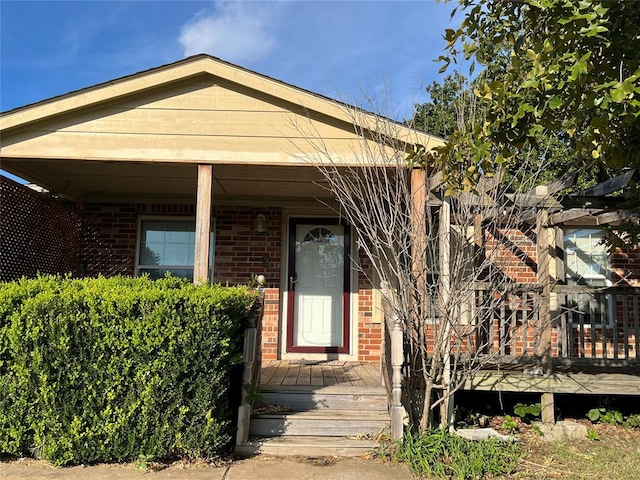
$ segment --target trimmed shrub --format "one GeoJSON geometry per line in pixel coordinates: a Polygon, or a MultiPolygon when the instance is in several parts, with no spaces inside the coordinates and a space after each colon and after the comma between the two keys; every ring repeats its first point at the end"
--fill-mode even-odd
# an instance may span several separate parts
{"type": "Polygon", "coordinates": [[[242,361],[242,340],[248,312],[258,296],[246,287],[198,286],[170,277],[154,281],[147,278],[125,278],[74,279],[55,276],[42,277],[0,284],[0,451],[12,455],[32,455],[59,465],[98,462],[131,461],[141,457],[155,459],[178,456],[209,458],[221,454],[232,438],[233,408],[230,401],[232,373],[242,361]]]}

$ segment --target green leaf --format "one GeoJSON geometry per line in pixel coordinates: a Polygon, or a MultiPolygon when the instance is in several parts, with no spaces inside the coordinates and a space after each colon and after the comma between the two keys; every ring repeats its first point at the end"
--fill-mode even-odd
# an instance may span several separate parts
{"type": "Polygon", "coordinates": [[[610,95],[612,100],[617,103],[620,103],[625,99],[626,95],[625,91],[620,87],[619,88],[615,88],[611,90],[610,91],[610,95]]]}
{"type": "Polygon", "coordinates": [[[600,416],[600,411],[598,408],[594,408],[594,409],[589,410],[588,414],[587,412],[587,417],[590,421],[595,422],[599,420],[600,416]]]}
{"type": "Polygon", "coordinates": [[[559,108],[563,103],[562,99],[556,95],[549,100],[549,107],[554,110],[559,108]]]}
{"type": "Polygon", "coordinates": [[[526,57],[529,59],[533,61],[535,61],[537,60],[539,56],[535,51],[531,49],[527,49],[525,53],[526,57]]]}

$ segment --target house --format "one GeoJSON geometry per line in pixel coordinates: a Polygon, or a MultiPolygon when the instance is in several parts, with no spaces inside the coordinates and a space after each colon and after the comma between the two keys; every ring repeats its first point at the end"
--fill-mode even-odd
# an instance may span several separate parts
{"type": "MultiPolygon", "coordinates": [[[[349,259],[359,256],[356,237],[338,214],[314,161],[317,152],[312,140],[319,138],[340,167],[354,165],[353,157],[373,117],[361,111],[356,122],[349,106],[206,55],[197,56],[5,112],[0,117],[0,155],[3,169],[42,187],[74,208],[67,208],[24,188],[3,177],[3,251],[1,265],[3,279],[38,272],[72,272],[78,275],[163,275],[167,272],[197,280],[246,285],[259,275],[265,276],[261,344],[261,360],[361,362],[380,363],[382,320],[378,294],[349,259]]],[[[432,148],[443,141],[394,124],[398,135],[432,148]]]]}
{"type": "MultiPolygon", "coordinates": [[[[336,416],[309,414],[298,428],[286,414],[257,419],[258,434],[289,431],[302,436],[317,418],[330,435],[347,436],[379,428],[390,402],[397,433],[402,421],[398,395],[401,357],[391,361],[389,343],[403,333],[384,330],[393,323],[385,316],[380,285],[371,284],[372,270],[352,226],[345,221],[318,167],[318,147],[336,169],[359,168],[357,153],[364,142],[375,142],[376,116],[207,55],[197,56],[5,112],[0,117],[0,157],[3,169],[39,185],[60,201],[42,200],[42,196],[2,178],[3,238],[0,275],[4,278],[27,273],[70,271],[78,275],[163,275],[167,272],[200,281],[246,284],[263,274],[265,298],[258,348],[268,383],[294,383],[287,388],[265,389],[267,396],[309,409],[331,404],[330,410],[347,409],[351,430],[332,429],[336,416]],[[379,385],[379,364],[387,371],[388,393],[379,385]],[[345,390],[336,390],[343,382],[351,385],[345,390]]],[[[529,293],[520,293],[514,309],[499,303],[473,342],[502,359],[541,358],[540,345],[547,345],[547,355],[565,361],[584,359],[612,368],[615,362],[636,368],[619,385],[558,374],[522,383],[522,368],[512,375],[488,369],[469,379],[460,388],[539,391],[549,402],[554,392],[612,392],[640,394],[636,365],[640,358],[639,338],[640,256],[634,249],[609,256],[599,242],[603,232],[594,227],[637,216],[617,213],[617,205],[586,209],[580,198],[603,197],[624,187],[622,178],[618,184],[570,198],[572,205],[558,203],[542,208],[548,221],[540,223],[535,214],[526,226],[474,236],[479,249],[503,249],[498,261],[514,284],[537,284],[529,293]],[[562,310],[580,294],[578,287],[560,285],[574,281],[593,289],[585,305],[562,310]],[[542,277],[539,265],[542,257],[554,263],[542,277]]],[[[442,140],[385,119],[393,134],[386,135],[405,151],[442,146],[442,140]]],[[[430,193],[438,186],[412,174],[422,192],[422,206],[443,204],[430,193]]],[[[340,444],[338,452],[358,451],[356,446],[340,444]]],[[[311,443],[308,450],[317,454],[319,445],[311,443]]],[[[548,187],[548,195],[559,191],[557,185],[548,187]]]]}
{"type": "MultiPolygon", "coordinates": [[[[111,274],[163,276],[166,271],[200,280],[246,285],[255,274],[266,276],[266,305],[262,354],[265,359],[288,358],[338,358],[348,360],[377,361],[379,347],[368,340],[380,338],[380,322],[372,308],[371,289],[347,261],[355,252],[356,241],[331,207],[332,199],[322,187],[323,180],[313,163],[314,147],[304,135],[320,135],[339,159],[347,166],[358,137],[345,105],[203,54],[181,61],[9,111],[1,116],[2,168],[80,205],[86,221],[82,269],[83,275],[111,274]],[[314,285],[323,278],[306,274],[306,269],[318,267],[318,250],[297,257],[291,246],[295,241],[318,240],[329,236],[340,265],[331,265],[332,285],[314,285]],[[322,288],[333,301],[322,313],[312,291],[322,288]],[[299,301],[314,309],[294,312],[289,303],[299,301]],[[286,298],[290,290],[295,290],[295,299],[286,298]],[[359,333],[371,330],[371,337],[359,333]]],[[[421,142],[437,146],[442,140],[422,135],[421,142]]]]}

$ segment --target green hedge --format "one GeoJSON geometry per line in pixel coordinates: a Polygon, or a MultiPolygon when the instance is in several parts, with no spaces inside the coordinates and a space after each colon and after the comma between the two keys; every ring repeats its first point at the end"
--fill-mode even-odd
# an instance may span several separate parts
{"type": "Polygon", "coordinates": [[[241,362],[242,338],[248,311],[258,297],[246,287],[195,286],[175,278],[156,280],[123,277],[84,279],[44,276],[39,278],[0,284],[0,452],[15,455],[33,455],[59,465],[98,462],[129,461],[143,457],[159,459],[175,455],[206,458],[220,454],[232,439],[233,409],[230,389],[233,373],[241,362]]]}

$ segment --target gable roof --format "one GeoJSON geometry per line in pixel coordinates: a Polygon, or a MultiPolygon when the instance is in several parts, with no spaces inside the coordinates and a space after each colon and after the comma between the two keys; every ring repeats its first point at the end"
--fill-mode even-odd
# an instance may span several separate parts
{"type": "Polygon", "coordinates": [[[321,155],[315,147],[326,147],[331,159],[343,165],[358,165],[357,142],[370,142],[394,153],[418,143],[428,148],[442,144],[441,139],[414,130],[402,124],[206,55],[197,55],[180,61],[127,76],[11,110],[0,114],[0,153],[3,169],[57,193],[76,199],[158,195],[166,199],[168,194],[192,195],[196,164],[216,164],[217,194],[233,197],[284,195],[297,198],[326,195],[322,190],[312,190],[310,186],[319,182],[315,164],[321,155]]]}
{"type": "MultiPolygon", "coordinates": [[[[331,98],[287,83],[206,54],[198,54],[178,61],[105,82],[0,113],[0,133],[6,134],[15,129],[23,129],[34,123],[74,112],[161,87],[207,75],[243,86],[300,106],[306,110],[312,111],[350,123],[354,122],[353,111],[357,112],[358,122],[363,129],[374,129],[381,116],[331,98]]],[[[414,130],[394,120],[383,117],[384,121],[392,123],[405,140],[412,143],[431,144],[439,144],[443,142],[441,138],[414,130]]]]}

